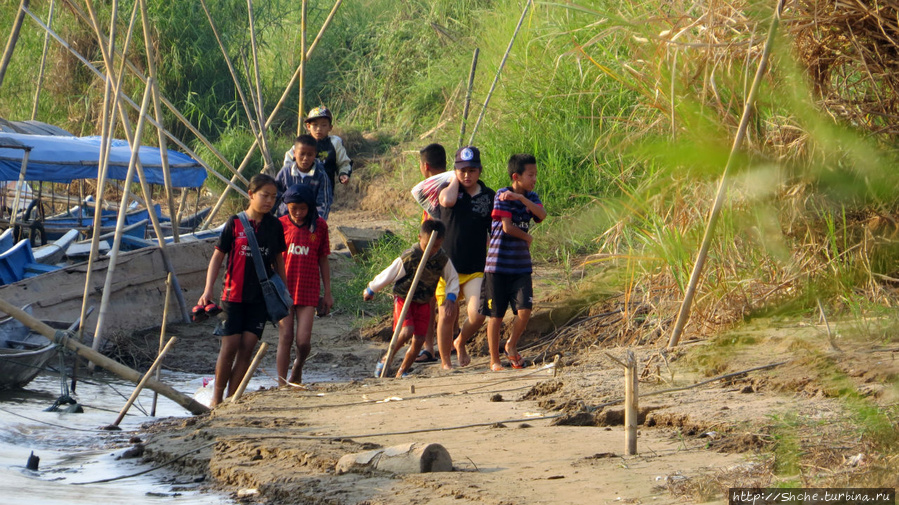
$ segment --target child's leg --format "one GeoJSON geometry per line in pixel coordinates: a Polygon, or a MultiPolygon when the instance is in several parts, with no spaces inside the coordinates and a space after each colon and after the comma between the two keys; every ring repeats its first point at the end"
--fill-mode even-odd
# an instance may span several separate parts
{"type": "Polygon", "coordinates": [[[241,336],[234,365],[232,369],[231,376],[228,386],[228,395],[231,396],[235,393],[246,373],[252,360],[254,349],[260,338],[254,333],[250,332],[244,332],[241,336]]]}
{"type": "Polygon", "coordinates": [[[238,350],[241,334],[234,334],[221,337],[221,345],[216,364],[215,373],[214,395],[210,406],[214,407],[223,401],[225,389],[231,379],[234,360],[238,350]]]}
{"type": "Polygon", "coordinates": [[[412,337],[412,342],[404,357],[403,361],[398,370],[396,376],[397,378],[401,378],[403,373],[411,367],[419,353],[425,341],[425,335],[416,335],[412,337]]]}
{"type": "Polygon", "coordinates": [[[465,347],[469,339],[480,329],[487,317],[479,313],[481,290],[483,278],[477,277],[471,279],[461,288],[467,301],[467,320],[462,327],[458,337],[453,341],[453,345],[456,349],[459,366],[467,366],[471,360],[465,347]]]}
{"type": "Polygon", "coordinates": [[[430,322],[423,346],[424,350],[428,351],[431,355],[435,355],[435,349],[434,347],[437,336],[437,318],[433,316],[437,311],[437,305],[436,298],[432,297],[429,303],[429,308],[432,315],[431,322],[430,322]]]}
{"type": "Polygon", "coordinates": [[[519,354],[517,346],[520,338],[526,328],[531,315],[531,309],[519,309],[513,325],[510,337],[505,345],[506,354],[511,357],[519,354]]]}
{"type": "Polygon", "coordinates": [[[292,306],[289,310],[289,315],[279,322],[279,337],[276,362],[278,386],[284,386],[286,382],[294,338],[294,326],[296,307],[292,306]]]}
{"type": "Polygon", "coordinates": [[[499,355],[499,346],[500,332],[502,325],[502,317],[489,317],[487,321],[487,326],[488,344],[490,356],[491,369],[502,368],[502,366],[499,355]]]}
{"type": "Polygon", "coordinates": [[[438,345],[440,353],[440,357],[443,369],[452,369],[451,357],[452,341],[452,334],[455,318],[448,318],[446,314],[446,309],[445,305],[438,306],[437,335],[438,345]]]}
{"type": "Polygon", "coordinates": [[[297,355],[289,380],[292,383],[300,383],[302,379],[302,369],[311,349],[311,342],[312,330],[316,306],[299,306],[297,309],[296,325],[297,323],[296,336],[296,341],[297,355]]]}

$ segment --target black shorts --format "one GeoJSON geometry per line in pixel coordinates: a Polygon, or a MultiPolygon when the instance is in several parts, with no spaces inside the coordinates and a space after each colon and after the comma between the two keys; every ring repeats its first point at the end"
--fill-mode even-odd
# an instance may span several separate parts
{"type": "Polygon", "coordinates": [[[267,319],[267,311],[264,302],[254,303],[230,302],[222,300],[222,306],[224,319],[220,321],[214,331],[214,335],[219,336],[225,336],[239,334],[246,332],[254,333],[257,337],[261,338],[267,319]]]}
{"type": "Polygon", "coordinates": [[[500,274],[487,272],[485,276],[482,292],[480,314],[490,317],[504,317],[507,308],[511,305],[513,313],[517,314],[519,309],[531,310],[533,306],[533,291],[531,274],[500,274]]]}

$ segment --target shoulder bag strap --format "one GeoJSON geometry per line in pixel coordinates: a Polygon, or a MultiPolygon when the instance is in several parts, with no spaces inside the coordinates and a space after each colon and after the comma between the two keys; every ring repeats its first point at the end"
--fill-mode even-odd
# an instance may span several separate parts
{"type": "Polygon", "coordinates": [[[254,230],[250,224],[245,212],[243,211],[237,214],[243,226],[247,240],[253,255],[254,263],[258,279],[261,282],[268,279],[264,267],[263,261],[256,239],[254,230]]]}

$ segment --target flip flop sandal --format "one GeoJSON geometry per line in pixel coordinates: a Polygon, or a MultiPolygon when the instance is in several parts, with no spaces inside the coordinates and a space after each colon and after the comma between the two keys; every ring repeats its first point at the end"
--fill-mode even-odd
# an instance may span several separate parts
{"type": "Polygon", "coordinates": [[[510,362],[510,366],[514,369],[525,369],[525,363],[522,357],[519,352],[519,354],[513,355],[506,354],[507,358],[510,362]]]}
{"type": "Polygon", "coordinates": [[[380,361],[379,361],[376,366],[374,374],[374,377],[379,378],[380,378],[384,367],[384,362],[380,361]]]}
{"type": "Polygon", "coordinates": [[[435,362],[439,359],[430,352],[426,350],[422,350],[418,356],[415,360],[415,362],[422,363],[426,363],[435,362]]]}
{"type": "Polygon", "coordinates": [[[223,309],[214,303],[212,302],[204,306],[205,313],[208,317],[212,317],[217,315],[221,313],[223,309]]]}
{"type": "Polygon", "coordinates": [[[201,305],[197,305],[191,309],[191,318],[194,323],[205,321],[209,316],[207,313],[205,306],[201,305]]]}

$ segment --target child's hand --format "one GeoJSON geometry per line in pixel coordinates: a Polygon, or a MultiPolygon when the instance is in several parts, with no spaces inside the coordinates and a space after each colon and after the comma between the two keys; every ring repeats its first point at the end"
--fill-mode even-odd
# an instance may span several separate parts
{"type": "Polygon", "coordinates": [[[341,184],[347,184],[349,180],[349,176],[345,174],[341,174],[338,179],[341,184]]]}
{"type": "Polygon", "coordinates": [[[374,294],[369,288],[365,288],[363,292],[363,298],[365,301],[369,301],[373,300],[374,296],[374,294]]]}
{"type": "Polygon", "coordinates": [[[453,320],[456,316],[456,304],[454,300],[446,299],[444,303],[444,311],[445,317],[449,320],[453,320]]]}
{"type": "Polygon", "coordinates": [[[524,199],[524,195],[511,191],[507,191],[500,194],[499,199],[502,201],[521,201],[524,199]]]}
{"type": "Polygon", "coordinates": [[[204,292],[199,299],[197,305],[204,306],[208,305],[208,304],[213,302],[211,293],[204,292]]]}

